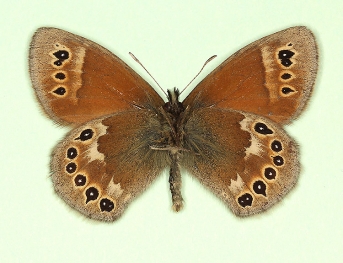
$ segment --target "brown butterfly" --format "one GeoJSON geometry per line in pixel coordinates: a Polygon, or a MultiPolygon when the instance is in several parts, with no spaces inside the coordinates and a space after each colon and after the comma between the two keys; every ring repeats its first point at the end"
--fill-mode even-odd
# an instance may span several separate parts
{"type": "Polygon", "coordinates": [[[113,221],[120,217],[129,203],[146,189],[165,168],[170,167],[169,181],[174,211],[179,211],[183,205],[181,190],[181,167],[185,169],[228,205],[237,216],[247,216],[264,211],[284,197],[293,187],[297,181],[299,173],[298,147],[295,141],[282,129],[282,125],[290,123],[303,111],[311,94],[317,70],[317,47],[313,34],[305,27],[293,27],[265,37],[241,49],[225,61],[199,84],[183,102],[179,101],[179,90],[168,91],[166,103],[148,83],[117,57],[96,43],[65,31],[53,28],[41,28],[33,35],[29,59],[31,79],[39,101],[47,115],[60,125],[69,125],[75,128],[53,149],[51,165],[53,186],[58,195],[68,204],[86,216],[98,220],[113,221]]]}

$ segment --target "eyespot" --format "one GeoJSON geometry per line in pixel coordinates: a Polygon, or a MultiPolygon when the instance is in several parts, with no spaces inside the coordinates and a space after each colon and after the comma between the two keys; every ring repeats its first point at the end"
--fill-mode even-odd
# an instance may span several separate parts
{"type": "Polygon", "coordinates": [[[85,175],[81,174],[77,174],[74,179],[75,186],[82,187],[80,186],[85,186],[87,181],[87,179],[85,175]]]}
{"type": "Polygon", "coordinates": [[[64,96],[66,92],[67,92],[65,87],[63,86],[59,86],[54,90],[52,92],[59,96],[64,96]]]}
{"type": "Polygon", "coordinates": [[[280,50],[278,54],[278,58],[281,59],[288,59],[293,57],[295,53],[290,50],[280,50]]]}
{"type": "Polygon", "coordinates": [[[252,204],[253,198],[251,194],[247,193],[244,194],[238,198],[238,201],[239,205],[243,207],[243,208],[247,206],[251,206],[252,204]]]}
{"type": "Polygon", "coordinates": [[[284,73],[281,75],[281,79],[285,80],[289,80],[291,77],[292,79],[292,75],[288,73],[284,73]]]}
{"type": "Polygon", "coordinates": [[[55,74],[54,77],[59,80],[63,80],[67,77],[66,76],[63,72],[59,72],[55,74]]]}
{"type": "Polygon", "coordinates": [[[99,196],[99,190],[94,187],[90,187],[86,190],[85,194],[86,196],[86,204],[91,201],[92,201],[96,200],[99,196]]]}
{"type": "Polygon", "coordinates": [[[75,172],[77,168],[77,165],[73,162],[71,162],[66,165],[66,169],[67,173],[71,174],[75,172]]]}
{"type": "Polygon", "coordinates": [[[271,148],[274,152],[278,152],[282,151],[283,147],[282,149],[282,145],[280,141],[276,140],[274,140],[271,144],[271,148]]]}
{"type": "Polygon", "coordinates": [[[58,59],[62,61],[68,59],[69,57],[69,52],[65,50],[60,50],[58,51],[53,53],[54,56],[58,59]]]}
{"type": "Polygon", "coordinates": [[[69,149],[68,147],[67,154],[67,158],[69,159],[73,159],[77,157],[78,153],[76,148],[72,147],[70,147],[69,149]]]}
{"type": "Polygon", "coordinates": [[[253,185],[253,189],[255,193],[260,194],[266,196],[266,185],[263,181],[259,180],[257,181],[255,181],[253,185]]]}
{"type": "Polygon", "coordinates": [[[107,198],[102,198],[99,203],[100,204],[100,208],[101,212],[111,212],[115,207],[115,205],[113,201],[107,198]]]}
{"type": "Polygon", "coordinates": [[[290,86],[283,86],[281,89],[281,93],[283,94],[280,94],[284,96],[288,96],[293,95],[291,94],[297,91],[290,86]]]}
{"type": "Polygon", "coordinates": [[[53,62],[55,64],[53,65],[60,66],[62,65],[62,61],[61,60],[57,60],[53,62]]]}
{"type": "Polygon", "coordinates": [[[273,131],[267,127],[267,125],[263,123],[259,122],[255,124],[254,129],[257,132],[264,135],[271,134],[273,134],[273,131]]]}
{"type": "Polygon", "coordinates": [[[280,50],[278,53],[278,58],[280,59],[281,63],[284,67],[290,67],[293,63],[290,58],[292,58],[293,57],[295,53],[289,50],[280,50]]]}
{"type": "Polygon", "coordinates": [[[86,129],[82,131],[79,137],[74,140],[78,140],[85,141],[91,139],[93,137],[94,131],[91,129],[86,129]]]}
{"type": "Polygon", "coordinates": [[[268,179],[269,180],[274,180],[276,177],[277,173],[275,169],[271,167],[267,167],[266,169],[265,167],[264,173],[264,177],[268,179]]]}
{"type": "Polygon", "coordinates": [[[274,158],[273,156],[273,163],[277,166],[282,166],[284,164],[284,160],[283,157],[279,156],[275,156],[274,158]]]}

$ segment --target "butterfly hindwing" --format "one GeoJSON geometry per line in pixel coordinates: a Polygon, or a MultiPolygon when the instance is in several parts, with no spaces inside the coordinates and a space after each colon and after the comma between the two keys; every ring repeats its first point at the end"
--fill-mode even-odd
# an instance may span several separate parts
{"type": "Polygon", "coordinates": [[[298,178],[299,172],[298,150],[296,144],[278,124],[264,117],[248,113],[214,108],[201,108],[191,115],[185,126],[185,148],[193,150],[183,153],[182,165],[202,183],[226,203],[237,216],[246,216],[264,211],[278,201],[293,188],[298,178]]]}
{"type": "Polygon", "coordinates": [[[196,103],[205,106],[235,109],[253,113],[270,118],[276,122],[284,124],[289,123],[301,113],[310,97],[316,75],[318,55],[315,39],[311,31],[305,27],[293,27],[270,35],[254,42],[235,53],[226,60],[203,80],[196,87],[184,101],[185,105],[192,105],[196,103]]]}
{"type": "Polygon", "coordinates": [[[37,96],[45,112],[56,122],[60,124],[79,124],[95,118],[116,112],[130,109],[134,107],[161,106],[164,102],[148,83],[116,56],[101,46],[91,41],[63,30],[52,28],[39,28],[33,37],[30,50],[30,75],[37,96]]]}
{"type": "Polygon", "coordinates": [[[161,125],[155,114],[153,114],[148,110],[136,110],[123,112],[93,120],[78,127],[70,132],[56,147],[52,155],[52,178],[56,192],[69,205],[88,217],[104,221],[113,221],[121,215],[128,204],[146,188],[161,172],[170,162],[167,151],[155,151],[150,148],[150,144],[160,139],[161,125]]]}

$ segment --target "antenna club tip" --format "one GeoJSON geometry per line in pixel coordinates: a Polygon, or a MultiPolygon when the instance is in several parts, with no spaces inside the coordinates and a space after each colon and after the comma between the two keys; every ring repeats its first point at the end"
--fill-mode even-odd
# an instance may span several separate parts
{"type": "Polygon", "coordinates": [[[186,88],[195,80],[198,75],[199,77],[199,75],[207,64],[216,57],[218,56],[216,55],[211,56],[209,59],[208,58],[200,70],[195,76],[186,86],[186,87],[181,90],[182,91],[178,93],[180,94],[183,93],[186,88]]]}
{"type": "Polygon", "coordinates": [[[132,54],[134,53],[129,52],[129,55],[137,62],[139,62],[137,58],[132,54]]]}
{"type": "Polygon", "coordinates": [[[218,56],[216,55],[214,55],[210,57],[207,61],[208,62],[212,60],[218,56]]]}

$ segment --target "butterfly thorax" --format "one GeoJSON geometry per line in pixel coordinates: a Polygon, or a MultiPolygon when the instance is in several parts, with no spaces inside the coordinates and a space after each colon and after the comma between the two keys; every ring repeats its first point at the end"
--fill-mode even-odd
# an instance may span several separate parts
{"type": "Polygon", "coordinates": [[[185,109],[183,105],[179,100],[179,92],[176,88],[173,90],[168,90],[168,102],[165,103],[162,108],[162,114],[168,124],[170,128],[170,133],[168,137],[168,143],[169,143],[168,147],[174,148],[178,148],[182,147],[182,136],[183,132],[182,125],[184,122],[184,114],[185,109]]]}

